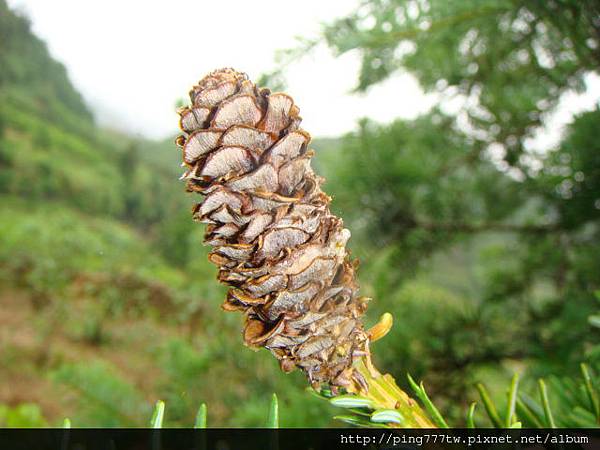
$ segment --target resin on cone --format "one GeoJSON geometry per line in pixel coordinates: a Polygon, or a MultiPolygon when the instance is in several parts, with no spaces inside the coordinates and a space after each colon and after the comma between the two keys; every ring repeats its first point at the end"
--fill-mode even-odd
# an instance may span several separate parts
{"type": "Polygon", "coordinates": [[[206,76],[190,92],[191,104],[179,110],[182,135],[176,140],[183,152],[183,160],[187,170],[183,177],[187,182],[187,190],[203,195],[193,212],[195,219],[207,224],[205,242],[213,247],[209,259],[219,267],[218,279],[231,287],[222,308],[228,311],[241,311],[245,317],[243,339],[247,346],[267,348],[279,361],[282,369],[287,372],[297,367],[304,371],[314,387],[326,382],[335,387],[361,384],[362,377],[353,367],[355,361],[368,353],[368,337],[360,319],[366,308],[367,299],[358,295],[354,264],[349,260],[346,244],[350,236],[341,219],[331,214],[329,207],[330,199],[320,188],[322,181],[311,169],[310,135],[300,127],[299,110],[290,96],[258,88],[244,74],[231,69],[220,69],[206,76]]]}

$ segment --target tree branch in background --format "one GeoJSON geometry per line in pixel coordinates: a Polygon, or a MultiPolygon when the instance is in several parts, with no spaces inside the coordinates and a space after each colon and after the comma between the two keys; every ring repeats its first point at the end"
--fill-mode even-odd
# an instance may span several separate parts
{"type": "Polygon", "coordinates": [[[459,223],[441,223],[417,221],[415,227],[424,229],[433,232],[443,231],[463,233],[501,232],[532,234],[540,234],[553,233],[561,229],[559,226],[554,224],[548,225],[523,225],[503,223],[483,223],[479,224],[459,223]]]}

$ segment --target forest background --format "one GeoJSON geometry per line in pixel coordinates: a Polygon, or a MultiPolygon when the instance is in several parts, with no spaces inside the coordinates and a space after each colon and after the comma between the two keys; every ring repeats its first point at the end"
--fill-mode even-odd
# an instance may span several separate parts
{"type": "MultiPolygon", "coordinates": [[[[366,322],[372,325],[382,312],[392,312],[397,322],[389,335],[376,345],[377,364],[403,383],[407,372],[424,381],[432,398],[447,417],[460,424],[471,401],[476,398],[475,382],[484,382],[500,405],[513,372],[521,373],[522,390],[532,392],[536,379],[543,376],[552,387],[550,402],[566,409],[580,363],[586,362],[595,374],[600,370],[600,115],[598,104],[575,115],[548,147],[536,145],[570,95],[588,93],[600,70],[600,12],[595,1],[366,1],[349,15],[323,25],[319,34],[302,38],[295,48],[281,52],[260,81],[274,89],[282,88],[296,61],[323,45],[339,56],[352,52],[361,58],[355,91],[364,92],[401,73],[411,73],[426,93],[435,94],[436,103],[414,119],[379,123],[366,117],[344,136],[314,139],[317,171],[328,179],[324,189],[334,198],[333,208],[352,232],[351,250],[361,261],[360,278],[363,293],[373,298],[366,322]]],[[[264,423],[271,392],[280,396],[282,426],[334,426],[332,407],[306,393],[302,374],[283,375],[272,357],[241,347],[240,317],[219,310],[225,291],[218,284],[201,242],[203,228],[190,219],[192,201],[178,181],[180,155],[171,138],[160,142],[100,126],[67,75],[65,67],[49,55],[46,45],[32,33],[29,21],[0,0],[0,425],[25,426],[58,425],[68,416],[75,426],[146,426],[157,398],[167,404],[166,426],[190,425],[200,402],[209,404],[209,424],[216,426],[259,426],[264,423]]],[[[572,423],[589,424],[587,416],[568,416],[572,423]]],[[[337,106],[322,104],[333,117],[337,106]]]]}

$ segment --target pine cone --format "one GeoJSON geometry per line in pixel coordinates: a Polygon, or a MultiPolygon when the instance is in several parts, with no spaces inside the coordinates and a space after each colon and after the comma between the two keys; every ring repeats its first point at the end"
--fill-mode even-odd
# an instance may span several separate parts
{"type": "Polygon", "coordinates": [[[229,69],[221,69],[206,76],[190,92],[191,105],[180,110],[180,127],[184,133],[176,141],[183,150],[183,160],[188,169],[182,178],[187,179],[187,189],[205,196],[194,209],[194,219],[207,224],[205,243],[215,247],[208,258],[219,267],[218,280],[231,286],[223,308],[228,311],[242,311],[246,316],[243,338],[247,346],[267,348],[279,359],[282,370],[288,372],[299,366],[314,386],[329,382],[333,386],[347,386],[361,377],[353,368],[354,361],[368,352],[368,337],[359,318],[366,309],[367,300],[357,295],[358,288],[355,278],[355,265],[349,259],[346,247],[350,234],[339,218],[331,214],[329,207],[330,199],[320,188],[323,179],[315,175],[309,163],[314,152],[308,149],[310,135],[300,128],[299,110],[289,95],[257,88],[245,74],[229,69]]]}

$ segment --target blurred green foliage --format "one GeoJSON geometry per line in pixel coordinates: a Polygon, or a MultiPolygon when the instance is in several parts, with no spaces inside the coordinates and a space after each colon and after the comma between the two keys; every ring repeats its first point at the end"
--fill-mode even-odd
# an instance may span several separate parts
{"type": "MultiPolygon", "coordinates": [[[[67,76],[65,67],[50,56],[45,43],[31,34],[29,21],[23,17],[13,15],[4,0],[0,4],[0,68],[0,85],[3,89],[10,88],[11,93],[30,108],[38,111],[47,121],[57,124],[64,130],[68,132],[85,133],[93,130],[92,115],[84,103],[82,97],[73,87],[67,76]]],[[[41,133],[37,136],[43,141],[44,137],[41,133]]],[[[21,117],[26,121],[26,115],[21,117]]]]}
{"type": "Polygon", "coordinates": [[[110,366],[100,362],[96,362],[89,364],[64,364],[51,375],[57,382],[62,384],[76,394],[78,407],[76,415],[71,417],[76,425],[98,423],[108,427],[127,426],[140,426],[142,418],[150,416],[150,404],[145,404],[138,391],[133,384],[122,379],[110,366]]]}
{"type": "Polygon", "coordinates": [[[383,126],[367,119],[329,150],[322,149],[316,160],[328,180],[327,191],[334,196],[333,207],[353,232],[353,251],[364,263],[361,280],[373,298],[372,313],[393,312],[397,323],[381,352],[374,351],[394,374],[409,371],[427,382],[433,396],[452,417],[459,417],[458,402],[466,395],[474,399],[473,382],[488,379],[494,398],[502,400],[499,376],[506,380],[515,369],[525,374],[522,384],[531,389],[537,376],[574,377],[582,360],[599,367],[600,334],[589,319],[598,308],[594,293],[600,285],[600,148],[597,137],[600,115],[598,108],[578,113],[563,131],[560,141],[543,149],[535,142],[548,131],[543,127],[555,114],[565,93],[586,93],[587,81],[598,78],[600,63],[600,9],[596,1],[416,1],[366,0],[351,14],[324,26],[319,37],[303,41],[298,48],[282,53],[282,68],[323,41],[338,55],[351,51],[360,56],[361,64],[356,91],[364,91],[401,71],[414,75],[425,92],[438,94],[439,104],[414,120],[399,120],[383,126]]]}
{"type": "Polygon", "coordinates": [[[59,425],[69,416],[75,426],[146,426],[151,406],[159,397],[168,401],[167,425],[190,425],[202,401],[209,403],[212,425],[264,426],[271,392],[282,392],[280,400],[292,413],[282,419],[282,426],[322,426],[331,422],[326,405],[313,398],[306,400],[304,379],[298,374],[286,377],[274,362],[266,365],[264,356],[241,348],[240,317],[222,314],[218,306],[224,299],[224,290],[215,280],[215,269],[207,262],[207,249],[201,245],[202,229],[193,223],[189,213],[192,203],[178,180],[180,154],[171,140],[163,142],[148,141],[96,127],[78,92],[72,86],[63,67],[49,56],[45,44],[32,34],[27,20],[11,12],[4,1],[0,0],[0,267],[0,405],[0,426],[59,425]]]}
{"type": "Polygon", "coordinates": [[[0,403],[0,427],[21,428],[38,428],[47,426],[47,421],[43,418],[42,413],[38,405],[29,403],[23,403],[13,407],[10,407],[0,403]]]}
{"type": "MultiPolygon", "coordinates": [[[[385,339],[372,345],[377,363],[401,380],[406,371],[425,381],[429,394],[452,424],[462,423],[470,401],[477,399],[476,382],[483,381],[500,407],[506,402],[506,384],[514,371],[522,373],[521,392],[534,396],[538,376],[545,377],[558,424],[590,424],[587,412],[573,412],[585,400],[577,378],[579,363],[586,360],[595,374],[600,368],[599,312],[600,269],[600,178],[599,109],[578,114],[553,149],[539,152],[530,143],[555,111],[562,95],[572,90],[584,93],[586,77],[599,72],[598,11],[592,1],[509,2],[369,0],[349,16],[325,26],[321,37],[303,42],[306,50],[323,41],[338,53],[353,51],[362,58],[357,89],[363,91],[402,70],[415,74],[424,89],[463,105],[453,114],[442,103],[415,120],[398,120],[384,126],[364,118],[353,132],[339,139],[315,140],[317,171],[327,177],[326,191],[334,197],[333,208],[353,231],[352,250],[363,262],[360,273],[364,294],[374,297],[366,322],[390,310],[397,323],[385,339]]],[[[224,297],[201,244],[202,230],[189,219],[190,201],[177,181],[180,154],[171,142],[152,142],[97,128],[62,66],[49,56],[44,43],[31,34],[27,20],[15,14],[0,0],[0,326],[0,380],[0,426],[60,425],[66,416],[77,426],[145,426],[156,399],[166,401],[166,426],[189,425],[202,402],[208,403],[211,425],[263,426],[271,392],[279,393],[280,426],[331,426],[332,407],[305,393],[302,374],[283,375],[273,358],[241,348],[239,315],[224,315],[217,306],[224,297]]],[[[478,425],[490,423],[478,406],[474,419],[478,425]]],[[[295,50],[286,54],[294,59],[304,52],[295,50]]]]}

